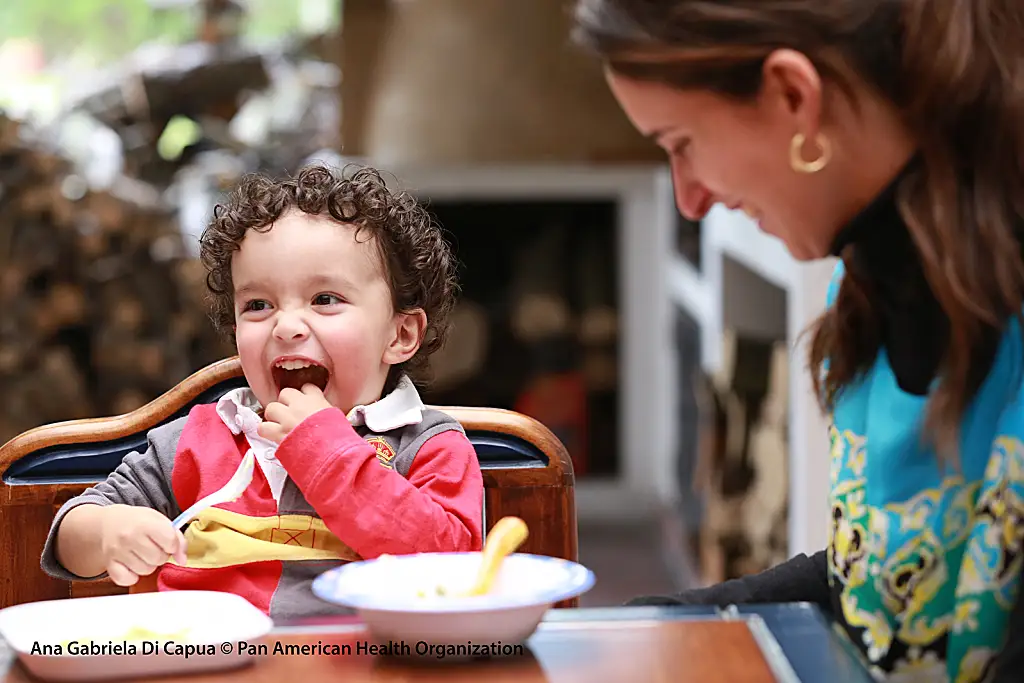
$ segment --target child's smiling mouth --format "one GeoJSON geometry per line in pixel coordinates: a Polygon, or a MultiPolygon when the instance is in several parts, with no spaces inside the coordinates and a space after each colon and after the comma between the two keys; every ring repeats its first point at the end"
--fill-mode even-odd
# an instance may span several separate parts
{"type": "Polygon", "coordinates": [[[311,384],[318,387],[321,392],[325,391],[330,378],[330,374],[327,368],[315,361],[305,358],[283,358],[275,361],[271,367],[271,374],[278,392],[286,388],[292,388],[300,390],[305,384],[311,384]]]}

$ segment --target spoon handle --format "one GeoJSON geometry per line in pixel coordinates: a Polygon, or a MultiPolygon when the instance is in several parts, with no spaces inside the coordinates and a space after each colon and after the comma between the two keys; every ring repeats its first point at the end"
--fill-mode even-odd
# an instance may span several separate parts
{"type": "Polygon", "coordinates": [[[240,497],[251,482],[253,473],[255,457],[251,449],[243,458],[238,468],[229,481],[220,489],[209,494],[192,505],[180,514],[172,521],[172,525],[175,529],[180,530],[189,521],[205,508],[235,500],[240,497]]]}
{"type": "Polygon", "coordinates": [[[196,502],[173,520],[172,525],[175,529],[179,530],[199,512],[212,504],[216,504],[218,496],[221,492],[217,491],[196,502]]]}
{"type": "Polygon", "coordinates": [[[482,561],[476,582],[469,592],[470,595],[483,595],[489,591],[497,575],[502,562],[506,556],[513,553],[524,541],[528,535],[528,530],[524,521],[517,517],[504,517],[497,522],[488,534],[482,556],[482,561]]]}

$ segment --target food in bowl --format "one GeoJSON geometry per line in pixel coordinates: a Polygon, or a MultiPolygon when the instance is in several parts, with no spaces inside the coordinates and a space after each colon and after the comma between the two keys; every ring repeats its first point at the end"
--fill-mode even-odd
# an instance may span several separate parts
{"type": "MultiPolygon", "coordinates": [[[[141,626],[133,625],[123,635],[110,639],[104,639],[102,642],[113,641],[127,643],[137,643],[151,641],[165,642],[169,641],[180,642],[187,640],[191,629],[185,628],[174,631],[158,631],[141,626]]],[[[95,642],[101,642],[89,637],[65,640],[60,644],[63,649],[67,649],[73,642],[77,648],[88,647],[95,642]]]]}
{"type": "Polygon", "coordinates": [[[493,585],[483,595],[466,595],[462,591],[472,585],[481,562],[481,553],[428,553],[355,562],[329,570],[315,579],[312,591],[322,599],[355,609],[376,640],[439,645],[475,643],[484,645],[521,643],[534,632],[548,610],[556,603],[579,596],[591,588],[595,580],[592,572],[580,564],[556,558],[527,554],[512,554],[505,559],[493,585]]]}
{"type": "MultiPolygon", "coordinates": [[[[515,551],[528,537],[528,529],[526,523],[520,518],[513,516],[506,516],[499,520],[489,532],[477,564],[473,581],[454,590],[438,583],[417,592],[417,597],[422,598],[469,597],[486,595],[491,592],[496,577],[500,572],[504,559],[515,551]]],[[[386,556],[390,560],[393,556],[386,556]]]]}
{"type": "Polygon", "coordinates": [[[152,640],[181,640],[187,637],[191,629],[185,628],[170,632],[164,631],[164,632],[153,630],[142,626],[134,625],[124,635],[123,640],[129,641],[152,640]]]}
{"type": "Polygon", "coordinates": [[[417,591],[417,597],[425,599],[435,597],[441,598],[449,596],[449,591],[442,584],[438,584],[428,589],[421,589],[417,591]]]}

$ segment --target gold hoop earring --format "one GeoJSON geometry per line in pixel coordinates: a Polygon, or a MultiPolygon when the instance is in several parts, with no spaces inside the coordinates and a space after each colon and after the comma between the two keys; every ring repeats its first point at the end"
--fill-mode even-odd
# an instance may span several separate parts
{"type": "Polygon", "coordinates": [[[802,148],[806,140],[804,134],[796,133],[791,141],[790,154],[790,162],[793,170],[802,173],[811,174],[819,172],[829,163],[831,156],[831,146],[827,138],[821,134],[816,135],[815,141],[821,151],[819,158],[809,162],[804,160],[802,156],[802,148]]]}

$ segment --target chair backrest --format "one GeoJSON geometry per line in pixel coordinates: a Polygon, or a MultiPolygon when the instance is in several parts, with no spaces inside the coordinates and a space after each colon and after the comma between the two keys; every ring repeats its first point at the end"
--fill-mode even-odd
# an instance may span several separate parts
{"type": "MultiPolygon", "coordinates": [[[[122,416],[71,421],[42,426],[19,435],[0,448],[0,578],[0,608],[25,602],[64,597],[122,593],[126,591],[107,581],[70,583],[49,578],[40,568],[40,556],[53,516],[64,502],[105,478],[130,451],[145,449],[147,430],[186,414],[195,404],[215,401],[228,390],[245,384],[237,357],[205,367],[143,407],[122,416]]],[[[520,413],[492,408],[434,406],[459,420],[477,451],[485,484],[485,529],[504,516],[518,516],[527,523],[530,535],[519,551],[577,560],[577,526],[572,463],[564,446],[544,425],[520,413]]],[[[559,607],[576,606],[576,600],[560,603],[559,607]]]]}

